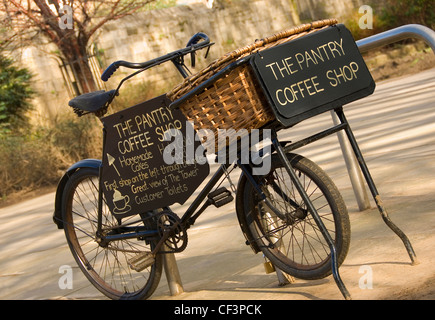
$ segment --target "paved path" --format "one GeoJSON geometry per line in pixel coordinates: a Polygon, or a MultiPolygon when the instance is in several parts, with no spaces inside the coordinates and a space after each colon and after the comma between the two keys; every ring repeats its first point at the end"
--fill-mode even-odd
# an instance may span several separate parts
{"type": "MultiPolygon", "coordinates": [[[[303,148],[300,152],[320,164],[334,180],[342,193],[349,208],[352,227],[352,240],[349,254],[340,271],[343,280],[354,299],[384,299],[402,297],[434,283],[435,271],[435,172],[435,68],[419,74],[378,84],[375,94],[346,107],[345,112],[358,141],[379,191],[392,219],[409,237],[421,263],[412,267],[405,249],[398,237],[384,225],[376,208],[359,212],[336,137],[332,136],[303,148]],[[363,289],[366,278],[372,275],[372,289],[363,289]]],[[[296,280],[293,284],[279,287],[276,275],[264,273],[261,254],[256,255],[246,246],[234,213],[234,208],[231,204],[218,209],[208,209],[189,232],[189,247],[183,252],[176,255],[185,293],[172,298],[164,277],[152,299],[343,299],[332,277],[315,281],[296,280]]],[[[87,281],[76,266],[64,239],[63,231],[57,230],[51,219],[55,194],[51,193],[0,209],[0,299],[56,299],[61,298],[104,299],[87,281]],[[58,282],[62,275],[59,271],[62,265],[73,266],[73,289],[60,289],[58,282]]],[[[304,122],[283,134],[294,141],[331,125],[330,115],[327,113],[304,122]]],[[[434,299],[435,295],[431,294],[422,297],[434,299]]]]}

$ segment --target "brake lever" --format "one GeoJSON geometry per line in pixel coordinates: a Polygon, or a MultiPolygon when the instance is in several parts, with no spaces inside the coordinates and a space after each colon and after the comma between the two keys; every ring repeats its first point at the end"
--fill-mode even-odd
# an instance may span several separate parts
{"type": "Polygon", "coordinates": [[[191,67],[194,68],[195,68],[195,59],[196,51],[192,51],[194,52],[191,52],[191,67]]]}
{"type": "Polygon", "coordinates": [[[211,45],[213,45],[213,43],[211,43],[207,48],[204,58],[205,59],[207,59],[210,49],[211,45]]]}

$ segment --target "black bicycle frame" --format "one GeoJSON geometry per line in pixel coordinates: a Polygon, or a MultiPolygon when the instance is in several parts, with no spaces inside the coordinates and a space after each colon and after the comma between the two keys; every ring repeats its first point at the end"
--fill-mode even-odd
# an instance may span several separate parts
{"type": "MultiPolygon", "coordinates": [[[[313,218],[331,250],[331,266],[334,279],[341,292],[346,299],[351,298],[339,275],[336,250],[334,242],[301,184],[288,159],[286,153],[340,131],[345,131],[364,175],[384,221],[402,240],[413,263],[416,261],[416,256],[406,235],[396,226],[390,220],[380,200],[379,195],[345,116],[341,107],[334,110],[342,123],[333,127],[286,146],[278,141],[276,132],[279,127],[272,127],[272,141],[273,151],[277,154],[313,218]]],[[[233,163],[223,163],[218,169],[181,217],[182,228],[188,229],[210,204],[207,200],[201,207],[201,205],[233,163]]],[[[147,230],[143,226],[140,230],[136,227],[129,228],[121,224],[116,228],[123,233],[102,236],[102,208],[103,204],[102,167],[100,167],[98,221],[97,240],[107,243],[111,241],[142,237],[153,237],[159,234],[156,230],[147,230]]],[[[172,103],[169,108],[177,108],[184,100],[202,90],[217,79],[237,67],[248,62],[249,56],[236,61],[229,65],[185,95],[172,103]]],[[[287,215],[275,208],[263,192],[261,187],[251,173],[251,164],[241,164],[240,153],[235,164],[240,167],[243,173],[266,205],[280,218],[285,219],[287,215]]],[[[187,76],[182,67],[182,63],[175,58],[171,57],[166,60],[172,60],[183,77],[187,76]]],[[[299,207],[296,203],[292,202],[289,198],[282,197],[294,207],[299,207]]],[[[106,141],[106,132],[103,128],[103,151],[106,141]]]]}
{"type": "MultiPolygon", "coordinates": [[[[193,225],[195,221],[205,210],[210,204],[205,203],[200,207],[209,194],[218,183],[222,177],[226,174],[227,170],[234,164],[231,163],[225,163],[220,165],[218,169],[210,179],[204,188],[200,191],[199,195],[195,198],[191,204],[180,219],[183,226],[186,229],[193,225]]],[[[99,205],[98,212],[98,225],[97,233],[102,237],[102,241],[113,241],[139,237],[144,236],[151,236],[156,235],[149,230],[145,230],[136,232],[117,234],[113,235],[101,236],[103,230],[102,225],[102,206],[103,204],[102,167],[100,168],[99,185],[99,197],[98,201],[99,205]]],[[[249,164],[242,164],[239,159],[235,162],[242,170],[254,187],[259,193],[260,197],[267,200],[266,197],[250,172],[249,168],[249,164]]],[[[103,129],[103,151],[106,141],[105,129],[103,129]]],[[[118,227],[118,229],[130,230],[121,224],[118,227]]],[[[269,206],[273,207],[272,203],[268,203],[269,206]]],[[[277,209],[273,209],[276,211],[282,216],[277,209]]]]}

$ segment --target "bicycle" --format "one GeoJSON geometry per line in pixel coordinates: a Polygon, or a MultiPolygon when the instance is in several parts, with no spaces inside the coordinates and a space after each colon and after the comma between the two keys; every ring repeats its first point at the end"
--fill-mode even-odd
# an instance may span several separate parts
{"type": "MultiPolygon", "coordinates": [[[[103,153],[103,160],[85,159],[71,166],[60,181],[56,195],[54,219],[59,228],[63,228],[71,251],[82,272],[97,289],[111,299],[145,299],[151,297],[159,282],[162,271],[162,256],[167,253],[181,252],[187,247],[187,231],[206,208],[212,205],[218,208],[234,200],[233,192],[220,186],[220,181],[228,176],[228,171],[238,166],[242,171],[235,192],[235,206],[239,224],[248,244],[256,254],[260,252],[276,267],[288,274],[301,279],[320,279],[332,274],[345,299],[351,297],[340,278],[338,269],[345,259],[350,245],[350,223],[346,206],[335,184],[320,167],[308,159],[292,152],[296,148],[348,127],[347,122],[298,142],[278,141],[277,131],[293,125],[280,123],[275,119],[260,127],[271,131],[271,150],[261,149],[258,154],[270,160],[270,171],[255,176],[253,172],[257,165],[250,159],[247,163],[242,161],[241,148],[237,149],[235,162],[231,163],[223,162],[180,217],[168,206],[150,209],[143,202],[140,213],[132,215],[123,214],[132,199],[128,196],[116,195],[119,205],[114,207],[102,190],[109,188],[102,183],[103,162],[110,164],[112,159],[103,153]],[[115,209],[125,209],[118,215],[114,214],[115,209]]],[[[160,64],[171,61],[185,79],[189,75],[183,58],[190,54],[193,67],[196,50],[209,49],[212,44],[206,34],[198,33],[191,38],[186,47],[149,61],[138,63],[116,61],[103,72],[102,79],[107,80],[120,66],[139,70],[123,79],[115,90],[94,92],[74,98],[69,104],[79,115],[94,114],[101,118],[125,81],[137,74],[160,64]]],[[[184,101],[240,66],[252,67],[252,47],[249,54],[225,65],[210,78],[174,101],[169,102],[169,108],[176,109],[184,101]]],[[[341,105],[328,106],[342,115],[341,105]]],[[[306,32],[313,29],[313,24],[303,26],[306,32]]],[[[267,51],[258,51],[257,57],[263,58],[267,51]]],[[[327,24],[328,29],[337,22],[332,21],[327,24]]],[[[267,83],[263,83],[262,88],[266,90],[267,83]]],[[[326,110],[320,109],[316,114],[326,110]]]]}

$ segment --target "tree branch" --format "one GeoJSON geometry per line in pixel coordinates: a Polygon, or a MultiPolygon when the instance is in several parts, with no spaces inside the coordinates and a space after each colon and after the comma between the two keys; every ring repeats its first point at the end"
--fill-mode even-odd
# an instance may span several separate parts
{"type": "Polygon", "coordinates": [[[52,42],[58,43],[59,39],[56,34],[51,30],[50,29],[48,25],[44,23],[41,19],[35,16],[31,7],[30,2],[31,1],[28,1],[28,5],[26,9],[21,3],[21,2],[22,1],[18,2],[15,0],[9,0],[10,3],[21,13],[28,17],[30,23],[32,21],[32,25],[36,27],[46,34],[52,42]]]}

